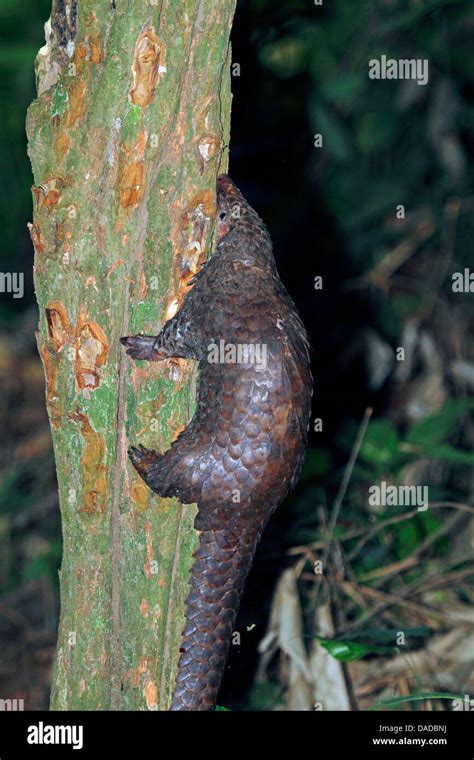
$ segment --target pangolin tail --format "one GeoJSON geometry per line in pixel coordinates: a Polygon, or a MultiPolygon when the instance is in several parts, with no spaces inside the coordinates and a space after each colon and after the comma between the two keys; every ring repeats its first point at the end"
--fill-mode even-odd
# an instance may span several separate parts
{"type": "Polygon", "coordinates": [[[205,526],[207,521],[202,513],[196,518],[196,527],[200,533],[200,544],[194,555],[195,561],[192,568],[190,593],[187,599],[185,613],[186,621],[182,639],[176,684],[170,710],[207,711],[214,709],[223,673],[244,583],[250,569],[257,544],[267,521],[267,516],[262,514],[262,519],[248,520],[251,525],[242,533],[242,519],[238,535],[232,531],[232,523],[237,528],[237,522],[229,510],[225,523],[222,516],[214,520],[216,527],[205,526]],[[217,529],[217,523],[226,526],[217,529]]]}

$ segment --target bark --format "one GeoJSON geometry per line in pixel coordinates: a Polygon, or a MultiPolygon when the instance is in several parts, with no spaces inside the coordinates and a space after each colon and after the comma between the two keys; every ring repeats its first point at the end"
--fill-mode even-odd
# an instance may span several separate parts
{"type": "Polygon", "coordinates": [[[189,280],[210,253],[215,211],[215,178],[226,167],[230,109],[229,36],[235,0],[78,0],[53,0],[51,24],[46,26],[47,43],[37,57],[38,98],[29,108],[27,128],[34,183],[34,220],[30,228],[35,250],[35,283],[39,309],[38,345],[46,376],[46,395],[58,475],[64,548],[60,574],[61,614],[51,701],[52,709],[167,709],[176,671],[191,557],[197,538],[193,526],[195,507],[155,498],[134,472],[125,455],[129,441],[164,450],[188,422],[194,409],[194,363],[181,360],[142,365],[126,358],[118,338],[141,331],[155,334],[181,303],[189,280]]]}

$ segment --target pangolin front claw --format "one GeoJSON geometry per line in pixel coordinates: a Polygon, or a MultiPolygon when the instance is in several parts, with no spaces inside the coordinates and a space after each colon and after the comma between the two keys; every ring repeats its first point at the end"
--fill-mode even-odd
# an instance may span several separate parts
{"type": "Polygon", "coordinates": [[[156,340],[156,336],[147,336],[140,334],[132,336],[125,336],[119,339],[126,349],[126,353],[134,359],[139,360],[157,361],[167,358],[165,353],[161,350],[157,348],[156,340]]]}
{"type": "Polygon", "coordinates": [[[141,443],[138,448],[134,446],[129,446],[128,453],[129,457],[133,465],[142,477],[146,474],[150,466],[156,463],[159,458],[159,454],[154,450],[145,448],[141,443]]]}

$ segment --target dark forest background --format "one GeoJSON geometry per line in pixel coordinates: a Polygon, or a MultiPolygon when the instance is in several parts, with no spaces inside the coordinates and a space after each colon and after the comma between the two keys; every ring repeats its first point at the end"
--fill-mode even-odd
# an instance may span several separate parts
{"type": "MultiPolygon", "coordinates": [[[[474,357],[472,292],[452,292],[452,274],[473,267],[474,205],[472,158],[474,147],[474,6],[467,0],[332,0],[316,7],[310,0],[239,0],[232,36],[234,70],[230,175],[270,227],[278,268],[311,335],[315,384],[313,418],[322,418],[322,430],[311,434],[311,446],[299,487],[280,509],[267,530],[248,583],[237,627],[244,632],[240,647],[233,646],[219,703],[232,709],[271,709],[283,706],[290,685],[282,651],[260,664],[257,646],[267,629],[275,586],[285,568],[299,562],[299,598],[306,648],[315,640],[317,599],[325,599],[333,613],[333,640],[344,642],[345,658],[325,643],[330,655],[366,669],[345,672],[353,684],[382,669],[396,650],[393,630],[406,630],[410,652],[424,652],[437,642],[438,670],[400,673],[398,682],[351,691],[351,705],[375,706],[390,686],[394,695],[472,691],[473,637],[465,629],[462,655],[447,665],[442,637],[455,631],[453,609],[464,612],[473,603],[473,421],[474,357]],[[387,519],[411,510],[405,507],[375,509],[368,502],[368,488],[380,482],[428,486],[434,508],[387,524],[387,519]],[[367,62],[383,54],[390,58],[429,58],[429,83],[370,80],[367,62]],[[331,572],[323,583],[311,568],[327,548],[331,572]],[[362,441],[354,467],[346,468],[359,432],[362,441]],[[394,597],[419,601],[418,608],[392,602],[394,597]],[[374,409],[368,426],[360,428],[368,408],[374,409]],[[344,471],[349,484],[337,499],[344,471]],[[317,133],[323,134],[323,148],[314,147],[317,133]],[[396,208],[405,206],[405,219],[397,218],[396,208]],[[404,361],[396,359],[399,346],[405,349],[404,361]],[[322,277],[323,289],[313,287],[317,276],[322,277]]],[[[44,401],[44,379],[33,336],[37,318],[31,275],[33,254],[26,223],[32,220],[31,179],[24,128],[25,110],[34,97],[34,57],[44,42],[43,25],[49,15],[52,0],[0,0],[0,51],[1,271],[25,273],[25,297],[0,296],[0,697],[24,698],[26,709],[46,708],[57,623],[61,536],[53,457],[44,401]]],[[[398,704],[403,709],[425,709],[427,700],[398,704]]]]}

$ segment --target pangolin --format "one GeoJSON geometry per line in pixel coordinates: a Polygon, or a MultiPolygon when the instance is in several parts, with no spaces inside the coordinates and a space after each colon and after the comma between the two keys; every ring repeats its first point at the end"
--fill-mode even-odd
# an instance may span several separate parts
{"type": "Polygon", "coordinates": [[[140,446],[129,448],[129,456],[138,473],[156,494],[199,505],[195,523],[200,543],[194,555],[177,675],[171,710],[214,710],[243,588],[259,539],[271,515],[296,481],[303,461],[309,424],[312,389],[307,335],[294,305],[277,273],[270,236],[263,222],[226,174],[217,179],[217,243],[215,252],[196,275],[178,313],[166,323],[157,337],[139,334],[120,339],[131,358],[153,362],[177,356],[199,361],[199,379],[196,410],[191,422],[164,454],[140,446]]]}

